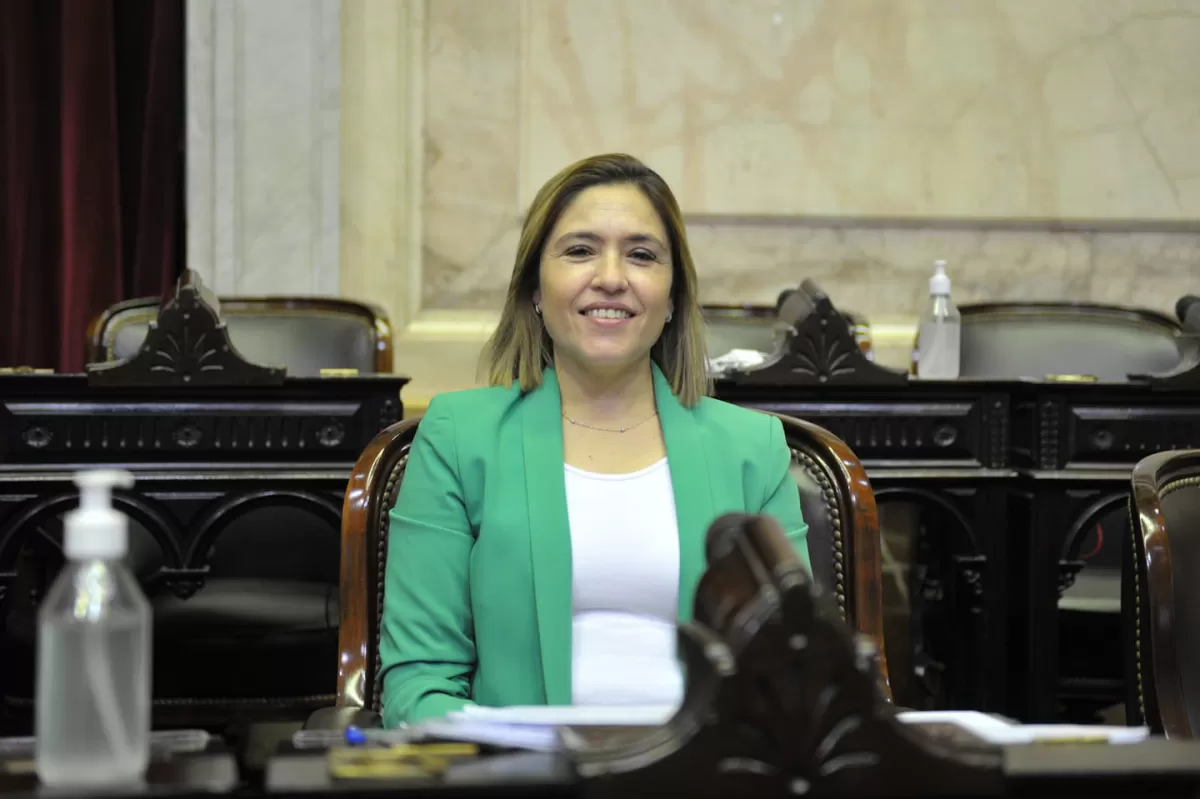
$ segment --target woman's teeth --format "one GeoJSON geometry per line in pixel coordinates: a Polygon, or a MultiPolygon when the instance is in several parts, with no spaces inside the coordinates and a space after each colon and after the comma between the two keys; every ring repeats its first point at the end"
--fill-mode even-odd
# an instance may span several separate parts
{"type": "Polygon", "coordinates": [[[617,319],[629,318],[633,315],[628,311],[617,309],[589,309],[583,313],[588,316],[600,318],[617,319]]]}

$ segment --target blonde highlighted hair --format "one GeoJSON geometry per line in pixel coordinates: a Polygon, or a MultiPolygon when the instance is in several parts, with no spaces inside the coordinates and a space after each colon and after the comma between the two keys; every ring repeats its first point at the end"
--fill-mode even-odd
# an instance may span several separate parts
{"type": "Polygon", "coordinates": [[[489,384],[510,387],[515,381],[525,393],[541,385],[545,367],[553,364],[552,342],[541,318],[534,309],[533,294],[539,288],[541,258],[546,241],[565,208],[583,191],[594,186],[621,184],[635,185],[655,208],[666,230],[671,254],[673,316],[651,350],[651,358],[658,364],[680,403],[689,408],[710,392],[703,318],[700,311],[696,274],[679,205],[664,179],[633,156],[621,154],[606,154],[584,159],[565,168],[544,184],[534,199],[522,226],[515,263],[500,320],[482,354],[481,365],[489,384]]]}

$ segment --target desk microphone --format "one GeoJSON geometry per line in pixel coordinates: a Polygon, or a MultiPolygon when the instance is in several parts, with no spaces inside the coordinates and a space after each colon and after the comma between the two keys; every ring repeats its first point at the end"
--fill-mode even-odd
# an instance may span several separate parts
{"type": "Polygon", "coordinates": [[[1200,334],[1200,297],[1193,295],[1184,295],[1176,303],[1175,312],[1185,332],[1195,334],[1200,334]]]}

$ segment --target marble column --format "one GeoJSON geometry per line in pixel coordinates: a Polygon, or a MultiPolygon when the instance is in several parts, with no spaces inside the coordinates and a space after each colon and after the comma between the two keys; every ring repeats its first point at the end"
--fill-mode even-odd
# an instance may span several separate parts
{"type": "Polygon", "coordinates": [[[187,228],[188,264],[220,296],[337,295],[339,288],[339,162],[340,0],[187,0],[187,228]]]}

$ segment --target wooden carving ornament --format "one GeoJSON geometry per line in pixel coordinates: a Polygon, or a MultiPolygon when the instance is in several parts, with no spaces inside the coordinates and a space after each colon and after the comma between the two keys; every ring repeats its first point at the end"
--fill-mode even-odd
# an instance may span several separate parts
{"type": "Polygon", "coordinates": [[[790,325],[779,350],[761,366],[729,373],[723,378],[736,385],[765,385],[779,387],[805,385],[898,385],[907,383],[908,373],[876,365],[863,353],[843,315],[837,311],[828,297],[812,280],[806,279],[781,307],[778,315],[790,325]]]}
{"type": "Polygon", "coordinates": [[[259,365],[247,361],[237,350],[230,339],[225,323],[220,320],[217,300],[204,286],[195,271],[185,270],[171,299],[163,305],[155,322],[151,322],[145,339],[137,353],[126,360],[107,363],[89,364],[86,368],[90,386],[242,386],[281,385],[286,375],[286,369],[259,365]]]}
{"type": "Polygon", "coordinates": [[[811,581],[779,525],[768,517],[729,515],[712,524],[708,539],[709,568],[696,590],[695,621],[680,626],[680,647],[687,673],[686,697],[678,713],[663,727],[598,742],[567,728],[562,736],[589,796],[851,796],[982,795],[1003,793],[1001,754],[993,748],[966,749],[946,744],[901,723],[880,691],[869,642],[857,643],[835,609],[811,581]]]}

